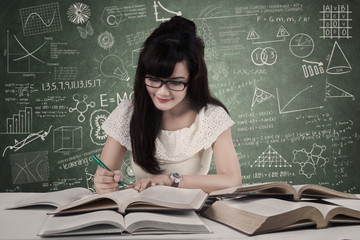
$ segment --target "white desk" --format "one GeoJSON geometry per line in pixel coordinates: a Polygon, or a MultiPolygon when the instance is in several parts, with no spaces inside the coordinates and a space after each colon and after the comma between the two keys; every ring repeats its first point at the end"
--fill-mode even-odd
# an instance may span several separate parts
{"type": "Polygon", "coordinates": [[[259,235],[251,237],[217,223],[204,218],[203,221],[212,229],[213,233],[207,234],[184,234],[162,235],[129,236],[113,235],[95,235],[48,238],[40,238],[37,234],[48,217],[45,214],[54,208],[38,208],[11,210],[5,210],[4,208],[10,205],[13,201],[28,197],[33,193],[0,193],[0,240],[20,240],[24,239],[28,240],[37,239],[54,239],[58,240],[63,239],[134,239],[215,239],[254,239],[258,240],[265,239],[280,239],[325,240],[360,239],[360,225],[333,227],[325,229],[315,229],[297,230],[259,235]]]}

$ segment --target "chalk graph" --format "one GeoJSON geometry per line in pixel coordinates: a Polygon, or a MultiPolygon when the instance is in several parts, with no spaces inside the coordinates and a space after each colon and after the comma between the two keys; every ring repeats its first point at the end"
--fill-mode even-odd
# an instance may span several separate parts
{"type": "Polygon", "coordinates": [[[28,36],[51,32],[58,31],[62,29],[60,14],[58,3],[52,3],[25,8],[20,9],[20,14],[22,25],[23,32],[24,36],[28,36]]]}
{"type": "Polygon", "coordinates": [[[7,34],[7,72],[10,73],[49,73],[48,71],[44,71],[44,65],[46,68],[47,61],[38,56],[43,52],[47,51],[46,46],[48,46],[47,41],[45,41],[41,44],[31,50],[22,42],[26,41],[19,39],[14,33],[11,37],[8,29],[7,34]]]}
{"type": "Polygon", "coordinates": [[[48,181],[48,152],[44,151],[40,152],[35,152],[15,154],[11,154],[11,163],[12,179],[14,184],[19,184],[39,182],[48,181]]]}
{"type": "Polygon", "coordinates": [[[154,1],[154,5],[153,5],[155,13],[154,11],[154,13],[156,22],[163,22],[169,20],[173,15],[180,16],[182,15],[182,12],[180,11],[176,11],[170,10],[162,5],[160,1],[154,1]],[[158,10],[159,6],[161,10],[162,8],[162,12],[170,14],[170,16],[168,17],[160,17],[158,16],[159,14],[158,10]]]}

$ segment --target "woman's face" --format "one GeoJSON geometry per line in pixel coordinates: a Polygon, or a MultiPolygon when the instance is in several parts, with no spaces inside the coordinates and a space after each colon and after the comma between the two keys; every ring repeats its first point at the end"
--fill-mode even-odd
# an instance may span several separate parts
{"type": "MultiPolygon", "coordinates": [[[[172,109],[177,106],[178,107],[183,103],[186,96],[187,90],[187,86],[185,86],[184,90],[180,91],[176,91],[170,90],[166,84],[162,84],[161,88],[155,88],[147,86],[152,84],[149,79],[145,79],[145,81],[148,81],[146,86],[148,91],[149,95],[157,109],[164,111],[168,111],[172,109]]],[[[189,73],[185,61],[181,62],[178,62],[175,66],[172,74],[169,78],[165,79],[159,79],[166,82],[171,81],[176,81],[175,83],[169,84],[169,88],[170,87],[177,84],[176,82],[180,82],[178,85],[184,86],[181,83],[187,83],[189,80],[189,73]]],[[[157,80],[156,76],[146,75],[146,77],[153,77],[157,80]]]]}

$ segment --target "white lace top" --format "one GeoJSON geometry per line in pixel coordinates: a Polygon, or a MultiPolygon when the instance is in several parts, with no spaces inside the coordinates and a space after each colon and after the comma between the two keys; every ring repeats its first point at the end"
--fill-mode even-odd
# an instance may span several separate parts
{"type": "MultiPolygon", "coordinates": [[[[209,105],[200,110],[193,124],[188,128],[172,131],[161,130],[158,135],[155,141],[155,156],[164,172],[165,173],[177,172],[184,175],[204,175],[209,172],[212,155],[212,145],[216,140],[220,134],[234,124],[234,123],[223,108],[215,105],[209,105]]],[[[122,102],[109,116],[103,124],[102,127],[107,134],[131,151],[130,128],[130,124],[133,107],[131,100],[127,100],[122,102]]],[[[136,179],[152,176],[133,162],[132,154],[130,154],[131,166],[136,179]]]]}

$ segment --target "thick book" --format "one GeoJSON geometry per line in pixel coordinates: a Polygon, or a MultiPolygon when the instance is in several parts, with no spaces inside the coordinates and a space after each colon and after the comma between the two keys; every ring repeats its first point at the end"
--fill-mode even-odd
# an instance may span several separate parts
{"type": "Polygon", "coordinates": [[[132,212],[124,216],[115,211],[109,210],[104,210],[80,214],[59,216],[50,215],[48,219],[38,234],[38,235],[43,237],[50,236],[83,235],[113,233],[137,235],[140,234],[188,234],[210,233],[211,231],[208,227],[199,217],[194,211],[179,211],[162,213],[144,212],[132,212]]]}
{"type": "Polygon", "coordinates": [[[80,199],[84,197],[93,195],[93,192],[88,189],[80,187],[72,188],[52,192],[40,193],[28,193],[26,198],[16,201],[11,205],[7,206],[7,209],[11,209],[28,207],[35,206],[46,206],[59,207],[70,203],[80,199]]]}
{"type": "Polygon", "coordinates": [[[234,197],[244,195],[254,195],[275,196],[279,196],[292,198],[298,200],[304,197],[324,198],[325,197],[337,197],[353,199],[359,199],[359,197],[354,194],[341,192],[333,189],[322,186],[312,184],[300,185],[292,185],[285,182],[269,182],[271,183],[266,183],[238,186],[229,188],[216,191],[210,193],[208,197],[234,197]]]}
{"type": "Polygon", "coordinates": [[[360,223],[360,200],[352,199],[334,199],[333,203],[341,204],[342,205],[325,204],[307,201],[291,201],[274,198],[258,198],[244,197],[236,199],[227,199],[215,202],[207,209],[203,213],[204,216],[215,221],[223,224],[250,235],[254,235],[264,233],[285,230],[313,225],[317,228],[323,228],[328,226],[332,223],[360,223]]]}
{"type": "Polygon", "coordinates": [[[158,210],[200,210],[207,199],[208,194],[200,189],[185,189],[159,185],[157,186],[150,187],[141,192],[139,192],[133,189],[129,189],[103,194],[93,194],[59,207],[54,211],[50,213],[56,215],[78,213],[100,210],[116,210],[123,214],[129,211],[158,210]]]}

